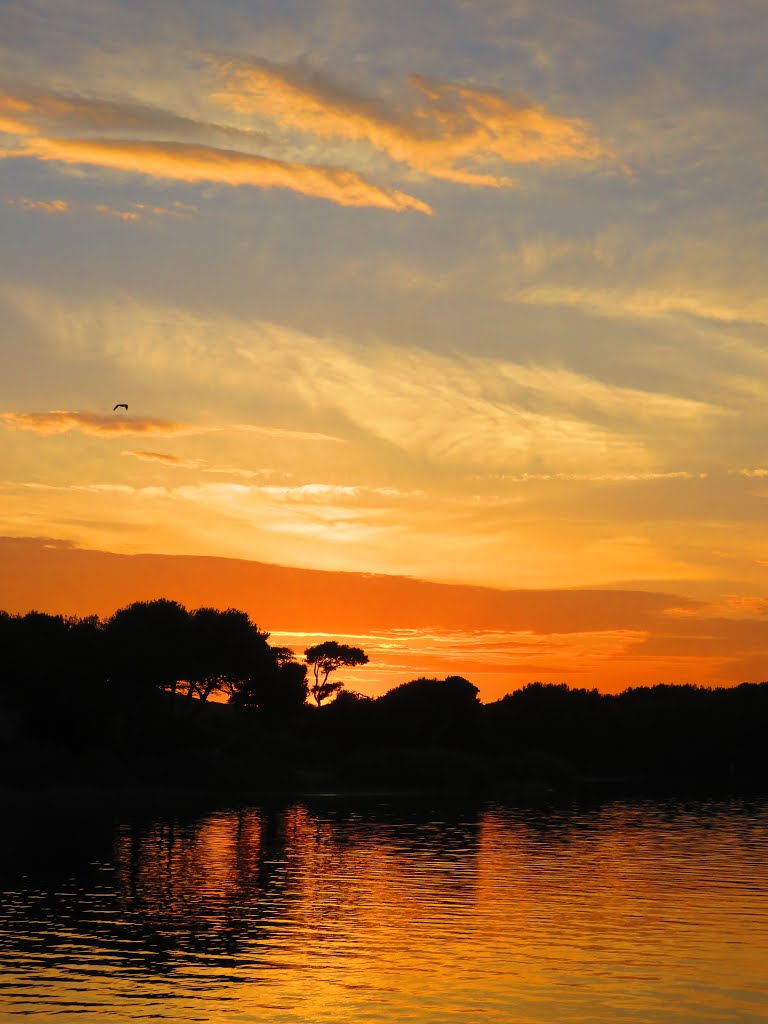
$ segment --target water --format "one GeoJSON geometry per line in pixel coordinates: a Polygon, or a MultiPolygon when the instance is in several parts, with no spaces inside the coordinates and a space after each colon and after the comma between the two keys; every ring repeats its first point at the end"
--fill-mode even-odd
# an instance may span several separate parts
{"type": "Polygon", "coordinates": [[[328,1024],[359,1022],[529,1024],[573,1022],[765,1022],[768,1014],[768,803],[609,803],[600,807],[535,810],[490,805],[467,807],[329,798],[271,806],[178,814],[4,809],[5,837],[0,847],[0,1021],[46,1022],[61,1019],[93,1024],[143,1020],[328,1024]]]}

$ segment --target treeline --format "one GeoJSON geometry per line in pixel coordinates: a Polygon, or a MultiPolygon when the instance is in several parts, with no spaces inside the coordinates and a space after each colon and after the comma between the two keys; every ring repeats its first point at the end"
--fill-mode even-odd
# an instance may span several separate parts
{"type": "Polygon", "coordinates": [[[365,652],[332,641],[308,649],[301,661],[287,648],[270,645],[268,636],[241,610],[187,609],[172,600],[129,604],[107,619],[0,613],[0,786],[38,786],[60,781],[210,788],[235,792],[320,785],[490,790],[535,784],[564,791],[596,783],[743,788],[768,785],[768,682],[720,689],[671,685],[631,688],[617,695],[534,682],[492,703],[480,704],[477,687],[461,676],[407,681],[375,699],[346,690],[332,675],[340,666],[366,664],[365,652]]]}
{"type": "Polygon", "coordinates": [[[307,695],[306,666],[297,662],[291,649],[269,645],[269,634],[260,630],[242,610],[201,608],[191,611],[171,600],[136,602],[121,609],[108,619],[55,616],[34,612],[18,617],[0,611],[0,649],[4,653],[0,698],[8,709],[20,715],[24,726],[54,739],[66,724],[83,732],[85,715],[101,723],[118,716],[126,730],[141,729],[154,716],[184,718],[213,696],[225,696],[233,705],[282,716],[303,705],[307,695]]]}

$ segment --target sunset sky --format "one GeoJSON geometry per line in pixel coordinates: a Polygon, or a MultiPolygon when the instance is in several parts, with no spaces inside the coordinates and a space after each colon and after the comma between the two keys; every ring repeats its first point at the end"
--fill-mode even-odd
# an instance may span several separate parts
{"type": "Polygon", "coordinates": [[[105,615],[128,601],[155,597],[244,608],[279,642],[302,648],[329,636],[365,647],[372,662],[347,680],[370,694],[419,675],[466,674],[489,700],[535,679],[610,690],[655,682],[735,683],[768,679],[768,207],[766,122],[768,27],[766,0],[216,0],[0,0],[0,608],[105,615]]]}

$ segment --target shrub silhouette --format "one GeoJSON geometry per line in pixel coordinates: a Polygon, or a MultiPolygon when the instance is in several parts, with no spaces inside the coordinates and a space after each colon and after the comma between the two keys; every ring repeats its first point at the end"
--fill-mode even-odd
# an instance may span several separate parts
{"type": "Polygon", "coordinates": [[[395,687],[376,700],[375,707],[377,719],[392,743],[409,745],[444,746],[472,744],[479,710],[478,688],[461,676],[450,676],[443,680],[422,677],[395,687]]]}

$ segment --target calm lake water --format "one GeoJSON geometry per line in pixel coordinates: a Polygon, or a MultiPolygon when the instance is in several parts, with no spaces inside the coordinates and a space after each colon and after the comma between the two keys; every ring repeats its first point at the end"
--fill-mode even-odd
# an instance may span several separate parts
{"type": "Polygon", "coordinates": [[[41,1022],[64,1018],[87,1024],[143,1020],[329,1024],[337,1022],[488,1022],[492,1024],[555,1022],[766,1022],[768,1009],[768,803],[755,801],[677,803],[625,802],[553,810],[314,798],[280,805],[186,813],[23,810],[5,808],[0,857],[0,1020],[41,1022]]]}

